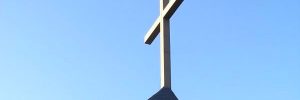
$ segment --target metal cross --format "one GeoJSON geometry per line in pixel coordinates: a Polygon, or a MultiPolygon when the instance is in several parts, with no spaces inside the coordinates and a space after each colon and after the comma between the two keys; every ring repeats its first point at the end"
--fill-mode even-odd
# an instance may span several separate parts
{"type": "Polygon", "coordinates": [[[149,44],[150,45],[158,34],[160,33],[160,50],[161,76],[161,88],[165,87],[167,88],[171,88],[171,67],[170,48],[170,21],[169,21],[171,17],[175,12],[179,6],[180,6],[183,1],[184,0],[160,0],[160,15],[157,19],[154,24],[147,33],[144,38],[144,40],[145,44],[149,44]]]}

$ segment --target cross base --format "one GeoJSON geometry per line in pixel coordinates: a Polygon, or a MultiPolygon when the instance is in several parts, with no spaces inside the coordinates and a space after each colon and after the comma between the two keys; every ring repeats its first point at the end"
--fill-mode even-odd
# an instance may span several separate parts
{"type": "Polygon", "coordinates": [[[172,88],[167,88],[163,87],[165,88],[161,88],[158,92],[148,99],[149,100],[178,100],[178,99],[175,95],[171,89],[172,88]]]}

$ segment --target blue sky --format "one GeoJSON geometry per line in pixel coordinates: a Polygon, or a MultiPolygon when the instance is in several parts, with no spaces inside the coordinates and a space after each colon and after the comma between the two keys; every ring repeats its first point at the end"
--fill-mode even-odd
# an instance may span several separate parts
{"type": "MultiPolygon", "coordinates": [[[[151,46],[143,44],[144,36],[159,14],[159,0],[0,0],[0,100],[145,100],[158,91],[160,86],[159,73],[159,36],[151,46]]],[[[189,0],[185,0],[171,20],[172,76],[172,88],[179,99],[184,100],[300,100],[300,0],[189,0]]]]}

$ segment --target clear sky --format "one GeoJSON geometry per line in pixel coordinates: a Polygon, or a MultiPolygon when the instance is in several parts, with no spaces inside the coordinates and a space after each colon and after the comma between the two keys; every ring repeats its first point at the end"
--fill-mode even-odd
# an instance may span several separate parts
{"type": "MultiPolygon", "coordinates": [[[[160,89],[159,62],[159,38],[150,46],[143,44],[144,36],[159,14],[159,0],[0,0],[0,100],[145,100],[160,89]]],[[[171,19],[172,76],[172,88],[179,99],[184,100],[300,100],[300,0],[185,0],[181,6],[171,19]]]]}

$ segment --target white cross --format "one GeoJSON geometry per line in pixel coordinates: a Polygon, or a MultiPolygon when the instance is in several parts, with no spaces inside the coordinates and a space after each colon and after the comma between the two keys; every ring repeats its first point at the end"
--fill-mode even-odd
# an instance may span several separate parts
{"type": "Polygon", "coordinates": [[[160,0],[160,15],[157,19],[154,24],[147,33],[144,38],[144,40],[145,44],[149,44],[150,45],[158,34],[160,33],[160,53],[161,71],[161,88],[165,87],[170,88],[171,88],[171,67],[170,48],[170,24],[169,20],[183,1],[184,0],[170,0],[172,1],[166,0],[160,0]]]}

